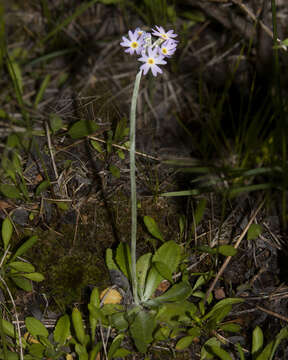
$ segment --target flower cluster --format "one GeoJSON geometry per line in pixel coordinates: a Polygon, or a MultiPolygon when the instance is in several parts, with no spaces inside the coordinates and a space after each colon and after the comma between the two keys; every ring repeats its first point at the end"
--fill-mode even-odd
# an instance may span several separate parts
{"type": "Polygon", "coordinates": [[[173,38],[177,37],[177,36],[172,29],[167,32],[160,26],[155,26],[156,29],[152,29],[152,34],[148,32],[143,31],[138,27],[133,33],[130,29],[128,33],[129,39],[123,36],[120,45],[126,48],[125,51],[131,55],[136,54],[142,56],[137,60],[144,63],[140,66],[140,70],[143,70],[145,76],[150,69],[153,75],[157,76],[158,73],[162,73],[162,69],[157,65],[163,65],[167,63],[164,59],[173,55],[176,50],[177,45],[178,41],[173,38]],[[152,36],[158,38],[153,43],[152,36]]]}

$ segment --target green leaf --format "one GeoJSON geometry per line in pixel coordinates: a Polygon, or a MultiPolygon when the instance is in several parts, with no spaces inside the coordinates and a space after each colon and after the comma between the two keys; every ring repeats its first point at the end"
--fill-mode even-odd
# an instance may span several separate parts
{"type": "Polygon", "coordinates": [[[233,305],[239,303],[246,301],[245,300],[241,298],[228,298],[221,300],[216,304],[214,306],[209,313],[204,316],[203,320],[205,320],[213,316],[215,312],[222,308],[227,306],[228,305],[233,305]]]}
{"type": "Polygon", "coordinates": [[[14,61],[7,61],[6,64],[10,75],[13,80],[13,82],[15,86],[18,90],[21,95],[23,94],[23,86],[21,70],[18,64],[14,61]]]}
{"type": "Polygon", "coordinates": [[[8,246],[12,236],[13,230],[13,226],[11,220],[8,218],[10,217],[6,217],[3,222],[2,225],[2,229],[1,231],[2,235],[2,239],[4,246],[4,250],[6,250],[8,246]]]}
{"type": "Polygon", "coordinates": [[[143,298],[146,281],[147,276],[149,268],[151,263],[152,253],[147,253],[143,255],[137,260],[136,269],[136,270],[138,285],[138,293],[141,300],[143,298]]]}
{"type": "Polygon", "coordinates": [[[178,302],[166,303],[165,303],[161,305],[156,316],[157,321],[163,323],[169,323],[177,321],[184,320],[190,321],[190,316],[195,314],[197,312],[197,308],[196,305],[186,300],[182,300],[178,302]]]}
{"type": "Polygon", "coordinates": [[[151,235],[160,240],[163,242],[164,242],[164,239],[162,234],[159,229],[157,224],[153,218],[149,216],[144,216],[143,221],[144,219],[144,223],[147,229],[151,235]]]}
{"type": "Polygon", "coordinates": [[[85,346],[77,343],[75,346],[75,350],[78,356],[79,356],[79,360],[88,360],[89,358],[88,359],[88,354],[85,346]]]}
{"type": "Polygon", "coordinates": [[[119,179],[121,175],[120,170],[118,167],[112,164],[109,167],[109,171],[111,172],[112,176],[113,176],[118,179],[119,179]]]}
{"type": "Polygon", "coordinates": [[[35,193],[36,196],[38,196],[50,186],[50,182],[47,180],[45,180],[41,182],[37,187],[35,193]]]}
{"type": "Polygon", "coordinates": [[[57,114],[50,114],[49,117],[50,126],[53,134],[54,134],[63,127],[63,122],[61,117],[57,114]]]}
{"type": "Polygon", "coordinates": [[[106,316],[110,316],[114,314],[114,313],[118,313],[124,311],[125,308],[124,305],[118,304],[112,304],[108,303],[110,304],[104,304],[101,308],[101,313],[106,316]]]}
{"type": "MultiPolygon", "coordinates": [[[[106,320],[105,316],[103,314],[102,308],[101,310],[93,305],[92,304],[88,304],[89,314],[89,318],[90,326],[92,323],[91,330],[93,330],[93,334],[91,335],[94,335],[94,326],[96,330],[96,327],[100,319],[103,323],[107,321],[106,320]]],[[[93,338],[94,339],[95,335],[93,338]]]]}
{"type": "Polygon", "coordinates": [[[129,129],[127,126],[127,119],[124,117],[117,122],[116,128],[114,134],[114,138],[112,139],[116,142],[121,142],[129,133],[129,129]]]}
{"type": "MultiPolygon", "coordinates": [[[[270,356],[269,360],[272,360],[277,349],[281,341],[288,338],[288,327],[285,327],[280,330],[280,331],[276,336],[275,340],[273,341],[273,345],[270,356]]],[[[265,350],[264,348],[264,350],[263,353],[265,350]]]]}
{"type": "Polygon", "coordinates": [[[152,259],[153,262],[160,262],[164,263],[168,267],[169,267],[171,274],[176,271],[179,265],[181,258],[181,247],[172,240],[167,242],[166,242],[158,248],[152,259]]]}
{"type": "Polygon", "coordinates": [[[54,339],[55,342],[61,345],[64,345],[66,342],[71,333],[70,332],[70,320],[68,315],[66,314],[62,316],[61,316],[57,322],[53,333],[54,339]]]}
{"type": "Polygon", "coordinates": [[[118,331],[122,331],[127,329],[129,325],[128,321],[126,319],[125,312],[119,312],[112,314],[110,320],[111,320],[111,324],[113,328],[117,329],[118,331]]]}
{"type": "Polygon", "coordinates": [[[94,149],[98,151],[100,153],[102,153],[103,150],[101,145],[98,141],[92,140],[90,140],[90,142],[94,149]]]}
{"type": "Polygon", "coordinates": [[[282,44],[286,46],[288,46],[288,38],[287,38],[283,40],[282,39],[281,44],[282,44]]]}
{"type": "Polygon", "coordinates": [[[145,301],[145,305],[150,306],[156,306],[166,302],[174,302],[182,300],[184,300],[190,296],[192,292],[192,289],[189,283],[183,281],[174,285],[168,290],[163,294],[155,298],[151,299],[146,302],[145,301]]]}
{"type": "Polygon", "coordinates": [[[92,313],[94,308],[99,309],[100,309],[100,298],[99,291],[97,287],[94,287],[91,293],[89,306],[90,305],[92,310],[90,314],[90,309],[88,306],[89,310],[89,318],[91,333],[91,339],[92,343],[94,342],[96,329],[98,322],[98,316],[94,317],[92,313]]]}
{"type": "MultiPolygon", "coordinates": [[[[14,352],[8,351],[7,353],[7,357],[5,358],[6,357],[1,357],[1,359],[10,360],[19,360],[19,356],[14,352]]],[[[0,355],[2,355],[1,351],[0,350],[0,355]]],[[[26,360],[26,356],[25,355],[25,360],[26,360]]]]}
{"type": "Polygon", "coordinates": [[[115,258],[118,265],[123,274],[125,275],[127,279],[131,279],[131,259],[130,248],[127,243],[120,242],[120,243],[117,248],[116,252],[116,256],[115,258]]]}
{"type": "Polygon", "coordinates": [[[38,238],[35,234],[34,236],[32,236],[17,249],[11,260],[13,261],[17,257],[22,255],[28,250],[37,242],[38,238]]]}
{"type": "Polygon", "coordinates": [[[156,269],[155,266],[152,266],[149,271],[147,278],[144,294],[142,300],[145,301],[149,299],[153,294],[162,280],[164,280],[164,279],[156,269]]]}
{"type": "Polygon", "coordinates": [[[27,329],[31,335],[35,337],[39,335],[40,335],[47,338],[49,335],[49,333],[45,326],[37,319],[33,317],[26,317],[25,320],[25,324],[27,329]]]}
{"type": "Polygon", "coordinates": [[[245,357],[244,352],[240,344],[241,343],[238,343],[234,346],[236,346],[240,359],[241,360],[245,360],[245,357]]]}
{"type": "Polygon", "coordinates": [[[5,196],[11,199],[21,199],[22,197],[20,192],[17,187],[13,186],[15,185],[5,184],[0,184],[0,192],[5,196]]]}
{"type": "Polygon", "coordinates": [[[215,329],[217,324],[218,324],[230,313],[232,309],[232,305],[230,304],[226,304],[225,306],[221,307],[215,311],[214,312],[212,316],[211,315],[210,320],[206,326],[212,330],[214,330],[215,329]]]}
{"type": "Polygon", "coordinates": [[[57,201],[56,204],[58,208],[64,211],[67,211],[69,209],[70,205],[69,203],[62,201],[57,201]]]}
{"type": "Polygon", "coordinates": [[[263,227],[259,224],[251,224],[251,225],[248,230],[247,235],[247,240],[250,240],[257,239],[262,232],[263,231],[263,227]]]}
{"type": "Polygon", "coordinates": [[[89,360],[96,360],[97,358],[97,356],[101,349],[103,345],[101,341],[99,341],[93,348],[90,352],[89,355],[89,360]]]}
{"type": "Polygon", "coordinates": [[[253,330],[252,337],[252,348],[251,352],[252,356],[252,359],[255,360],[260,353],[263,347],[264,340],[263,333],[262,329],[258,326],[255,326],[257,327],[253,330]]]}
{"type": "Polygon", "coordinates": [[[190,345],[193,341],[194,337],[192,336],[184,336],[186,337],[182,337],[176,344],[176,350],[183,350],[188,347],[190,346],[190,345]]]}
{"type": "Polygon", "coordinates": [[[221,345],[219,341],[214,337],[211,338],[205,342],[201,349],[201,356],[200,360],[207,360],[214,359],[214,355],[212,354],[211,353],[210,348],[211,346],[215,346],[220,347],[221,345]]]}
{"type": "Polygon", "coordinates": [[[211,278],[211,274],[209,271],[209,273],[201,275],[197,278],[196,282],[193,287],[192,290],[193,288],[193,294],[194,296],[194,291],[195,291],[210,280],[211,278]]]}
{"type": "Polygon", "coordinates": [[[22,169],[21,158],[18,152],[19,151],[15,151],[14,153],[13,151],[12,162],[12,163],[14,167],[15,172],[21,175],[23,174],[22,169]]]}
{"type": "Polygon", "coordinates": [[[43,359],[44,357],[45,346],[40,343],[34,343],[29,346],[29,354],[32,355],[34,355],[32,356],[37,358],[35,359],[43,359]]]}
{"type": "Polygon", "coordinates": [[[116,270],[120,271],[118,267],[114,261],[113,258],[113,253],[112,249],[108,248],[107,250],[106,248],[106,255],[105,259],[106,265],[107,266],[109,270],[116,270]]]}
{"type": "Polygon", "coordinates": [[[109,360],[112,359],[115,353],[120,347],[123,340],[125,336],[124,334],[118,334],[113,340],[109,348],[108,354],[108,358],[109,360]]]}
{"type": "Polygon", "coordinates": [[[196,189],[193,189],[189,190],[177,191],[173,192],[161,193],[160,196],[169,197],[189,196],[195,196],[200,194],[201,192],[200,190],[196,189]]]}
{"type": "Polygon", "coordinates": [[[45,278],[42,274],[37,272],[32,272],[34,273],[22,274],[20,275],[28,279],[36,282],[40,282],[44,280],[45,278]]]}
{"type": "Polygon", "coordinates": [[[6,146],[9,148],[17,148],[17,147],[21,148],[21,145],[19,139],[19,135],[15,133],[13,133],[9,135],[7,139],[6,146]]]}
{"type": "Polygon", "coordinates": [[[284,327],[276,336],[274,340],[269,343],[269,344],[265,346],[264,350],[256,357],[255,356],[255,360],[268,360],[266,359],[272,360],[277,349],[281,341],[288,338],[288,327],[284,327]]]}
{"type": "Polygon", "coordinates": [[[216,345],[210,345],[212,346],[206,345],[204,346],[209,348],[209,352],[210,352],[218,357],[219,359],[224,360],[232,360],[231,356],[223,349],[220,347],[216,345]]]}
{"type": "Polygon", "coordinates": [[[124,348],[120,348],[116,350],[112,358],[119,359],[125,359],[130,353],[131,355],[131,351],[128,350],[124,348]]]}
{"type": "Polygon", "coordinates": [[[125,159],[125,155],[123,151],[120,149],[118,151],[117,149],[117,154],[121,160],[124,160],[125,159]]]}
{"type": "Polygon", "coordinates": [[[218,248],[219,253],[225,256],[235,256],[237,253],[237,249],[235,248],[231,245],[220,245],[218,248]]]}
{"type": "Polygon", "coordinates": [[[16,262],[11,262],[10,261],[9,266],[16,270],[20,272],[34,272],[35,270],[34,266],[32,264],[23,262],[21,261],[14,261],[16,262]]]}
{"type": "Polygon", "coordinates": [[[47,351],[48,349],[47,353],[50,349],[50,352],[53,348],[53,345],[52,344],[48,338],[41,335],[38,335],[38,338],[41,344],[43,344],[46,348],[47,351]]]}
{"type": "Polygon", "coordinates": [[[15,338],[16,336],[16,332],[13,324],[6,320],[2,318],[0,318],[0,320],[2,323],[2,327],[4,334],[12,338],[15,338]]]}
{"type": "Polygon", "coordinates": [[[223,324],[219,326],[221,330],[222,329],[224,331],[235,333],[239,333],[241,329],[241,326],[238,324],[233,323],[229,323],[227,324],[223,324]]]}
{"type": "Polygon", "coordinates": [[[28,292],[33,290],[32,286],[31,281],[22,277],[17,276],[13,277],[11,275],[11,280],[20,288],[28,292]]]}
{"type": "Polygon", "coordinates": [[[68,132],[72,139],[78,139],[94,133],[97,131],[98,127],[98,126],[94,121],[88,120],[79,120],[79,121],[73,124],[70,128],[68,132]]]}
{"type": "Polygon", "coordinates": [[[45,91],[49,84],[51,76],[49,75],[51,74],[47,74],[43,80],[41,84],[40,88],[36,96],[34,103],[34,107],[37,108],[38,105],[42,99],[45,91]]]}
{"type": "Polygon", "coordinates": [[[185,228],[187,221],[185,215],[180,215],[179,218],[178,225],[179,223],[179,228],[180,236],[183,236],[185,228]]]}
{"type": "Polygon", "coordinates": [[[198,227],[197,226],[201,221],[204,215],[204,214],[206,207],[207,202],[206,198],[201,198],[199,202],[196,209],[194,214],[193,215],[193,223],[192,230],[190,231],[194,232],[194,226],[198,227]]]}
{"type": "Polygon", "coordinates": [[[74,307],[72,311],[72,321],[76,336],[78,340],[81,344],[85,345],[85,333],[82,316],[81,312],[76,308],[74,307]]]}
{"type": "Polygon", "coordinates": [[[140,310],[136,316],[131,326],[130,327],[130,332],[134,342],[137,348],[141,353],[145,353],[147,350],[148,346],[153,340],[153,336],[152,336],[155,326],[155,319],[153,315],[149,312],[147,312],[144,310],[140,310]]]}
{"type": "Polygon", "coordinates": [[[272,354],[272,350],[274,345],[274,341],[271,341],[266,345],[264,349],[258,356],[253,359],[258,360],[272,360],[273,358],[272,354]]]}
{"type": "Polygon", "coordinates": [[[160,273],[163,278],[169,280],[172,284],[173,280],[172,277],[172,273],[169,266],[168,266],[164,263],[160,261],[153,261],[153,264],[158,272],[160,273]]]}
{"type": "Polygon", "coordinates": [[[198,337],[200,337],[201,333],[201,329],[198,327],[192,327],[194,328],[190,328],[188,331],[188,334],[192,336],[193,338],[198,337]]]}
{"type": "Polygon", "coordinates": [[[97,287],[94,287],[91,293],[90,298],[90,304],[91,304],[97,308],[100,308],[100,298],[99,291],[97,287]]]}

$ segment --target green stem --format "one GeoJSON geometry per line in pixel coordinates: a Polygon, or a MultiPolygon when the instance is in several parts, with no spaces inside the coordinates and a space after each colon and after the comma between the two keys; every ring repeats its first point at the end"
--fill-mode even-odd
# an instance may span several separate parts
{"type": "Polygon", "coordinates": [[[131,193],[131,269],[132,285],[134,302],[137,306],[139,303],[137,288],[136,260],[137,228],[137,195],[136,191],[135,158],[135,151],[136,129],[136,109],[140,83],[142,72],[141,69],[137,75],[135,81],[133,93],[130,114],[130,171],[131,193]]]}

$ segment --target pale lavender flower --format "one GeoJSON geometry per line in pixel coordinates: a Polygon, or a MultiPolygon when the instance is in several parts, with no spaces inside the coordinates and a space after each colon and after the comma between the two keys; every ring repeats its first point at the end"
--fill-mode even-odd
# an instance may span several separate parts
{"type": "Polygon", "coordinates": [[[133,55],[135,51],[138,55],[140,54],[142,50],[143,41],[143,37],[141,34],[139,37],[139,29],[137,29],[133,32],[130,30],[128,31],[129,39],[123,36],[122,39],[123,41],[119,44],[122,46],[128,48],[124,51],[132,55],[133,55]]]}
{"type": "Polygon", "coordinates": [[[139,39],[143,39],[144,40],[146,32],[140,28],[138,27],[137,27],[134,32],[135,33],[137,33],[139,37],[139,39]]]}
{"type": "Polygon", "coordinates": [[[157,77],[157,73],[162,73],[162,69],[157,65],[163,65],[167,63],[164,59],[164,56],[158,54],[158,49],[156,48],[152,49],[152,47],[148,47],[148,54],[147,56],[143,50],[142,55],[138,60],[145,63],[141,65],[140,70],[143,70],[144,75],[146,75],[149,70],[150,68],[151,70],[153,75],[157,77]]]}
{"type": "Polygon", "coordinates": [[[172,39],[169,39],[163,43],[162,44],[159,48],[159,54],[165,56],[163,57],[168,57],[172,56],[175,52],[176,51],[177,43],[176,41],[172,39]]]}
{"type": "Polygon", "coordinates": [[[178,36],[174,32],[174,30],[169,30],[167,33],[162,26],[155,26],[155,27],[157,30],[152,29],[152,35],[155,36],[162,38],[164,40],[172,39],[178,36]]]}

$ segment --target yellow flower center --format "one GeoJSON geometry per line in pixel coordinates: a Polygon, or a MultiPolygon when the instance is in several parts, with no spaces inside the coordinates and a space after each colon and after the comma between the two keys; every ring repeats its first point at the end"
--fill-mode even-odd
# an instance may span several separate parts
{"type": "Polygon", "coordinates": [[[161,37],[164,39],[168,39],[168,36],[164,33],[165,34],[161,34],[161,37]]]}
{"type": "Polygon", "coordinates": [[[147,63],[151,65],[153,65],[155,62],[153,58],[148,58],[147,63]]]}
{"type": "Polygon", "coordinates": [[[162,52],[163,54],[167,54],[168,52],[166,48],[162,48],[162,52]]]}
{"type": "Polygon", "coordinates": [[[131,43],[131,47],[135,49],[138,48],[138,42],[135,42],[135,41],[131,43]]]}

